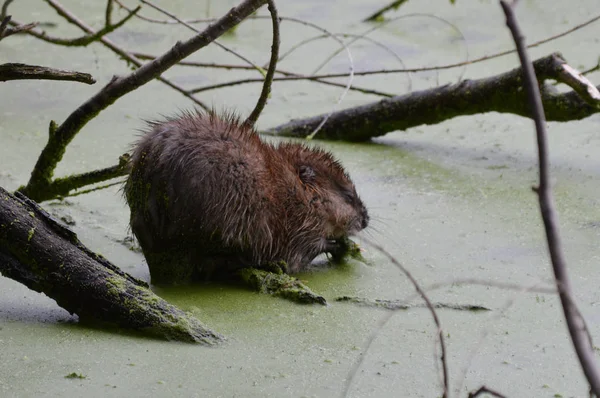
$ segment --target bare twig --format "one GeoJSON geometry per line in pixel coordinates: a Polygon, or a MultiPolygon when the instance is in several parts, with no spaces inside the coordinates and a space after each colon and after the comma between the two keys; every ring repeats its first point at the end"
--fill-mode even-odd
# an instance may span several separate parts
{"type": "MultiPolygon", "coordinates": [[[[430,67],[411,68],[391,69],[385,69],[365,71],[355,71],[354,76],[364,76],[382,74],[405,73],[411,73],[433,71],[443,70],[455,68],[486,61],[508,55],[513,53],[517,50],[513,49],[485,56],[468,61],[464,61],[456,63],[430,67]]],[[[600,20],[600,15],[595,17],[568,30],[536,42],[527,46],[527,48],[533,48],[565,36],[583,28],[599,20],[600,20]]],[[[319,79],[328,78],[346,77],[349,73],[330,73],[328,74],[313,75],[310,77],[319,79]]],[[[388,21],[392,22],[393,20],[388,21]]]]}
{"type": "MultiPolygon", "coordinates": [[[[260,83],[265,80],[261,78],[248,78],[244,79],[234,80],[227,82],[204,86],[188,90],[189,94],[195,94],[206,91],[227,87],[250,83],[260,83]]],[[[306,75],[296,74],[287,71],[287,77],[277,77],[273,78],[273,81],[278,81],[282,82],[289,81],[296,81],[305,80],[328,84],[346,88],[348,84],[342,84],[326,81],[320,78],[306,75]]],[[[395,94],[380,92],[380,91],[363,88],[356,89],[365,93],[388,97],[393,97],[395,94]]],[[[357,87],[349,87],[351,89],[357,87]]],[[[278,72],[283,74],[283,72],[278,72]]]]}
{"type": "Polygon", "coordinates": [[[473,392],[469,393],[468,398],[475,398],[483,394],[488,394],[493,396],[497,398],[506,398],[506,396],[496,391],[484,386],[482,386],[477,390],[473,392]]]}
{"type": "Polygon", "coordinates": [[[19,190],[36,200],[49,199],[45,192],[52,179],[55,168],[62,158],[66,147],[86,123],[121,97],[157,77],[179,61],[208,44],[241,21],[264,4],[267,0],[245,0],[238,6],[230,10],[227,14],[214,24],[208,27],[201,33],[184,42],[178,42],[168,51],[160,57],[151,62],[145,64],[135,71],[124,77],[116,77],[101,90],[77,109],[57,128],[51,132],[48,143],[42,151],[35,166],[28,184],[19,190]]]}
{"type": "MultiPolygon", "coordinates": [[[[107,3],[105,13],[105,25],[109,26],[111,23],[113,8],[113,0],[107,0],[107,3]]],[[[135,13],[132,11],[131,10],[130,14],[137,14],[137,12],[135,13]]]]}
{"type": "Polygon", "coordinates": [[[383,328],[389,321],[396,312],[397,311],[390,311],[383,316],[376,324],[368,337],[365,345],[359,358],[353,365],[345,380],[344,387],[340,395],[341,398],[347,398],[350,388],[355,377],[366,356],[366,354],[370,349],[371,346],[380,332],[383,328]]]}
{"type": "MultiPolygon", "coordinates": [[[[101,29],[97,31],[89,31],[88,34],[78,38],[70,39],[65,39],[48,36],[44,31],[32,31],[29,33],[40,39],[54,44],[68,46],[86,46],[97,41],[101,38],[122,26],[134,16],[141,8],[138,6],[120,21],[114,24],[107,24],[101,29]]],[[[45,0],[58,14],[69,22],[79,27],[84,23],[77,18],[77,17],[62,6],[61,4],[54,0],[45,0]]],[[[107,8],[107,18],[109,15],[109,11],[107,8]]]]}
{"type": "Polygon", "coordinates": [[[5,37],[5,32],[8,25],[11,19],[11,16],[4,16],[0,17],[0,40],[5,37]]]}
{"type": "Polygon", "coordinates": [[[374,21],[378,21],[382,19],[383,18],[383,14],[391,10],[393,10],[397,9],[404,3],[409,0],[396,0],[391,3],[381,8],[372,14],[370,16],[363,20],[363,22],[374,21]]]}
{"type": "MultiPolygon", "coordinates": [[[[545,294],[556,294],[557,292],[555,287],[551,286],[539,286],[539,282],[532,286],[525,286],[520,284],[516,284],[491,280],[486,280],[471,278],[459,278],[437,283],[435,283],[425,286],[424,290],[430,292],[444,287],[455,286],[478,286],[493,287],[498,289],[511,290],[522,292],[524,291],[545,294]]],[[[413,295],[403,299],[405,301],[409,301],[419,296],[418,294],[413,295]]]]}
{"type": "MultiPolygon", "coordinates": [[[[254,67],[245,65],[219,64],[215,63],[207,63],[188,61],[180,61],[177,66],[213,68],[219,69],[248,70],[254,70],[254,67]]],[[[219,84],[206,86],[195,89],[194,93],[246,83],[257,83],[264,82],[264,78],[250,78],[252,79],[237,80],[219,84]]],[[[348,85],[331,81],[323,80],[279,69],[274,72],[284,76],[299,77],[314,82],[344,88],[348,85]]],[[[393,97],[394,94],[352,85],[350,90],[378,96],[388,97],[393,97]]],[[[156,56],[144,53],[132,52],[131,54],[140,59],[153,60],[156,56]]],[[[274,78],[273,81],[286,81],[280,78],[274,78]]]]}
{"type": "MultiPolygon", "coordinates": [[[[152,18],[147,17],[137,13],[136,18],[149,22],[157,24],[181,24],[182,21],[178,18],[173,20],[160,20],[152,18]]],[[[210,23],[216,21],[216,18],[204,18],[206,19],[201,19],[185,20],[185,23],[189,24],[198,23],[210,23]]],[[[114,0],[114,2],[118,4],[121,8],[131,12],[131,9],[125,5],[119,0],[114,0]]]]}
{"type": "MultiPolygon", "coordinates": [[[[144,64],[141,61],[124,49],[118,46],[112,41],[104,36],[99,38],[99,42],[106,46],[130,64],[140,67],[144,64]]],[[[66,10],[59,4],[55,2],[50,3],[53,7],[61,9],[60,15],[62,16],[88,34],[94,34],[97,32],[74,15],[66,10]]],[[[210,109],[204,103],[196,98],[181,87],[163,76],[159,76],[157,79],[186,97],[205,110],[210,109]]],[[[41,32],[35,30],[27,31],[28,34],[40,39],[51,43],[58,44],[65,39],[57,38],[52,38],[41,32]]]]}
{"type": "Polygon", "coordinates": [[[532,64],[529,59],[523,37],[515,17],[512,5],[503,0],[500,3],[506,16],[506,21],[515,42],[523,70],[524,80],[523,84],[526,90],[529,104],[534,120],[537,134],[540,182],[536,191],[539,197],[540,209],[544,224],[548,246],[558,291],[569,332],[584,373],[593,392],[596,396],[600,396],[600,371],[596,363],[594,351],[590,336],[586,332],[585,323],[575,303],[565,258],[563,253],[557,218],[550,183],[550,176],[545,116],[538,84],[532,64]]]}
{"type": "Polygon", "coordinates": [[[273,36],[272,40],[271,53],[268,70],[267,71],[261,93],[255,107],[248,118],[246,119],[245,124],[252,126],[255,124],[266,104],[267,100],[270,95],[272,83],[276,69],[279,55],[280,37],[280,31],[279,27],[280,23],[276,6],[274,0],[268,0],[268,8],[272,18],[273,36]]]}
{"type": "MultiPolygon", "coordinates": [[[[489,334],[490,330],[494,330],[493,325],[494,321],[497,321],[504,317],[506,313],[516,302],[518,297],[517,295],[513,295],[503,306],[493,317],[485,322],[485,326],[480,334],[478,339],[470,344],[470,350],[464,364],[461,368],[460,375],[457,379],[457,386],[455,390],[457,394],[461,393],[463,388],[463,384],[467,377],[467,374],[472,364],[475,357],[482,347],[485,340],[489,334]]],[[[538,287],[539,283],[535,283],[529,286],[523,286],[519,291],[519,293],[541,292],[546,293],[557,294],[556,288],[544,289],[538,287]]]]}
{"type": "Polygon", "coordinates": [[[80,174],[72,175],[67,177],[54,179],[46,188],[47,195],[52,195],[52,198],[58,197],[73,196],[71,192],[83,187],[91,185],[108,180],[122,176],[127,175],[129,171],[129,154],[124,154],[119,159],[119,163],[113,166],[80,174]]]}
{"type": "Polygon", "coordinates": [[[123,186],[126,181],[126,179],[116,181],[84,190],[79,191],[72,193],[70,192],[64,196],[64,198],[73,197],[74,197],[91,193],[97,191],[109,188],[113,186],[119,185],[123,186]]]}
{"type": "MultiPolygon", "coordinates": [[[[389,24],[399,20],[417,17],[430,18],[449,26],[459,34],[465,46],[466,56],[466,60],[460,63],[463,67],[469,63],[469,51],[467,41],[463,33],[457,26],[443,18],[431,14],[419,13],[410,13],[412,14],[407,14],[394,18],[367,30],[352,40],[347,43],[348,46],[357,40],[375,31],[380,29],[389,24]]],[[[334,52],[327,58],[315,69],[311,75],[315,75],[320,70],[336,55],[342,51],[342,47],[334,52]]],[[[456,80],[461,81],[466,70],[466,67],[456,80]]]]}
{"type": "MultiPolygon", "coordinates": [[[[488,55],[478,58],[457,63],[450,64],[431,67],[394,69],[390,70],[377,70],[371,71],[355,72],[355,76],[377,74],[400,73],[407,73],[442,70],[455,68],[486,61],[508,55],[516,52],[515,48],[504,51],[488,55]]],[[[597,15],[584,22],[573,27],[567,30],[528,45],[527,48],[534,48],[570,34],[583,28],[599,20],[600,20],[600,15],[597,15]]],[[[180,23],[177,21],[159,20],[143,17],[138,14],[136,17],[152,23],[165,24],[173,24],[180,23]]],[[[216,20],[212,18],[206,19],[187,20],[186,22],[190,24],[197,23],[209,23],[216,20]]],[[[385,25],[405,16],[400,17],[389,20],[377,26],[362,34],[363,36],[373,30],[378,29],[385,25]]],[[[332,74],[313,76],[318,78],[329,77],[344,77],[349,75],[346,73],[344,74],[332,74]]],[[[126,10],[131,11],[131,9],[125,6],[118,0],[113,0],[126,10]]],[[[252,18],[265,18],[261,16],[249,17],[252,18]]],[[[281,20],[289,20],[285,17],[281,17],[281,20]]],[[[302,22],[299,20],[292,20],[295,22],[302,22]]],[[[423,14],[431,17],[433,15],[423,14]]]]}
{"type": "Polygon", "coordinates": [[[11,16],[8,16],[1,20],[0,27],[0,40],[6,37],[16,34],[25,32],[29,32],[39,24],[36,22],[25,24],[18,24],[13,21],[11,16]],[[14,27],[8,28],[7,25],[10,25],[14,27]]]}
{"type": "MultiPolygon", "coordinates": [[[[339,33],[334,35],[341,38],[354,38],[350,42],[346,43],[348,47],[358,40],[363,40],[368,41],[387,52],[395,58],[404,69],[405,65],[399,54],[394,51],[389,47],[378,41],[369,37],[362,35],[343,33],[339,33]]],[[[327,35],[319,35],[301,41],[290,48],[278,59],[280,63],[288,56],[301,47],[314,41],[330,37],[327,35]]],[[[412,82],[410,78],[410,74],[408,74],[408,87],[407,91],[412,91],[412,82]]],[[[299,74],[289,74],[287,75],[300,76],[299,74]]],[[[319,79],[315,79],[315,81],[324,82],[319,79]]],[[[355,85],[350,89],[355,90],[355,85]]]]}
{"type": "MultiPolygon", "coordinates": [[[[174,14],[155,4],[147,0],[139,0],[139,1],[172,18],[177,21],[184,26],[196,33],[200,33],[200,31],[192,26],[188,23],[184,21],[179,18],[174,14]]],[[[264,76],[264,70],[246,57],[224,45],[215,40],[213,43],[222,49],[232,54],[252,66],[260,73],[264,76]]]]}
{"type": "MultiPolygon", "coordinates": [[[[442,397],[447,398],[449,394],[449,380],[446,348],[444,336],[440,321],[434,306],[421,286],[408,270],[401,264],[387,251],[381,246],[364,238],[365,242],[388,258],[410,281],[419,295],[424,301],[432,316],[437,329],[441,352],[440,361],[442,366],[443,388],[442,397]]],[[[347,396],[352,381],[365,356],[364,354],[359,361],[354,366],[346,380],[345,386],[342,396],[347,396]]],[[[394,312],[392,312],[383,318],[376,329],[378,332],[389,320],[394,312]]],[[[374,331],[369,340],[367,350],[372,343],[377,334],[374,331]]]]}
{"type": "Polygon", "coordinates": [[[4,20],[7,17],[8,7],[14,0],[5,0],[0,11],[0,21],[4,20]]]}
{"type": "Polygon", "coordinates": [[[6,64],[0,64],[0,81],[19,80],[51,80],[74,81],[89,84],[93,84],[96,82],[90,74],[73,71],[68,71],[40,66],[22,64],[18,63],[8,63],[6,64]]]}

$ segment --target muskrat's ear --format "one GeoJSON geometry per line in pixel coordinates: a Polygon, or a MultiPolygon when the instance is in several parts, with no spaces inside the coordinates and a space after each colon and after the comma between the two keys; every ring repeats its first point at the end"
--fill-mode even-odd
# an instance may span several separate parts
{"type": "Polygon", "coordinates": [[[316,173],[312,167],[305,165],[301,165],[298,170],[301,181],[305,184],[310,184],[314,183],[316,177],[316,173]]]}

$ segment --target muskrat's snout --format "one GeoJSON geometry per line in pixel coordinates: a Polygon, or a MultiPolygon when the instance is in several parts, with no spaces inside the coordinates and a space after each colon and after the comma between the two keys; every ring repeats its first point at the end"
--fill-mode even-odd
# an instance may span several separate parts
{"type": "Polygon", "coordinates": [[[367,228],[368,224],[369,224],[370,218],[367,211],[366,207],[363,205],[361,209],[360,215],[361,217],[361,222],[360,227],[361,225],[361,230],[367,228]]]}
{"type": "Polygon", "coordinates": [[[370,219],[368,212],[365,206],[361,203],[358,211],[356,211],[357,215],[352,221],[349,226],[348,231],[348,235],[352,235],[364,229],[368,226],[370,219]]]}

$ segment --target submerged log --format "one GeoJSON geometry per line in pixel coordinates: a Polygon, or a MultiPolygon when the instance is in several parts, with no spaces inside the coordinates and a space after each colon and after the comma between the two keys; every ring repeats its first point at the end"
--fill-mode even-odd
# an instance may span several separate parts
{"type": "Polygon", "coordinates": [[[53,218],[36,203],[19,193],[15,196],[0,187],[0,273],[25,285],[31,289],[45,294],[70,313],[79,315],[80,321],[102,322],[136,330],[166,339],[212,345],[222,340],[222,336],[208,329],[197,319],[155,295],[145,282],[136,279],[121,270],[100,255],[92,252],[79,241],[76,234],[53,218]]]}

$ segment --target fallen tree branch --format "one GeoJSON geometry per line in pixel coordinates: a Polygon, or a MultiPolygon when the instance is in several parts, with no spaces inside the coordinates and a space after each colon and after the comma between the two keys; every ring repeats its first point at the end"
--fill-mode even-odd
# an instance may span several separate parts
{"type": "Polygon", "coordinates": [[[49,80],[74,81],[89,84],[93,84],[96,82],[90,74],[73,71],[68,71],[46,67],[33,65],[29,65],[17,63],[8,63],[4,64],[0,64],[0,81],[19,80],[49,80]]]}
{"type": "MultiPolygon", "coordinates": [[[[527,117],[531,117],[522,86],[522,71],[520,67],[501,75],[477,80],[466,80],[456,84],[447,85],[391,98],[368,104],[335,112],[319,132],[319,138],[334,140],[365,141],[392,131],[402,130],[421,125],[432,125],[455,117],[490,112],[510,113],[527,117]]],[[[565,93],[559,93],[551,86],[543,86],[542,99],[549,121],[563,121],[580,120],[600,111],[600,96],[597,89],[590,82],[586,86],[579,73],[567,65],[561,54],[555,53],[533,62],[539,84],[550,78],[571,86],[575,90],[565,93]]],[[[295,120],[262,132],[268,135],[296,137],[307,137],[322,120],[325,115],[319,115],[310,118],[295,120]]]]}
{"type": "MultiPolygon", "coordinates": [[[[536,71],[530,61],[524,42],[524,38],[517,23],[513,8],[515,4],[500,0],[501,5],[506,17],[506,23],[513,37],[523,69],[523,85],[527,95],[528,109],[534,119],[537,136],[540,186],[534,190],[538,193],[541,214],[544,224],[548,247],[557,287],[569,333],[581,366],[589,384],[590,390],[596,397],[600,397],[600,373],[595,356],[595,350],[584,320],[574,300],[574,296],[560,237],[558,220],[553,198],[550,177],[549,155],[544,108],[536,77],[536,71]]],[[[587,95],[584,89],[583,95],[587,95]]]]}
{"type": "Polygon", "coordinates": [[[103,322],[137,330],[166,339],[212,345],[222,340],[222,336],[206,328],[195,318],[163,300],[148,289],[147,284],[128,275],[99,255],[92,252],[83,245],[74,233],[55,220],[34,202],[20,194],[15,197],[0,187],[0,271],[2,275],[22,283],[32,290],[43,293],[56,301],[58,305],[70,312],[78,315],[81,321],[103,322]]]}

